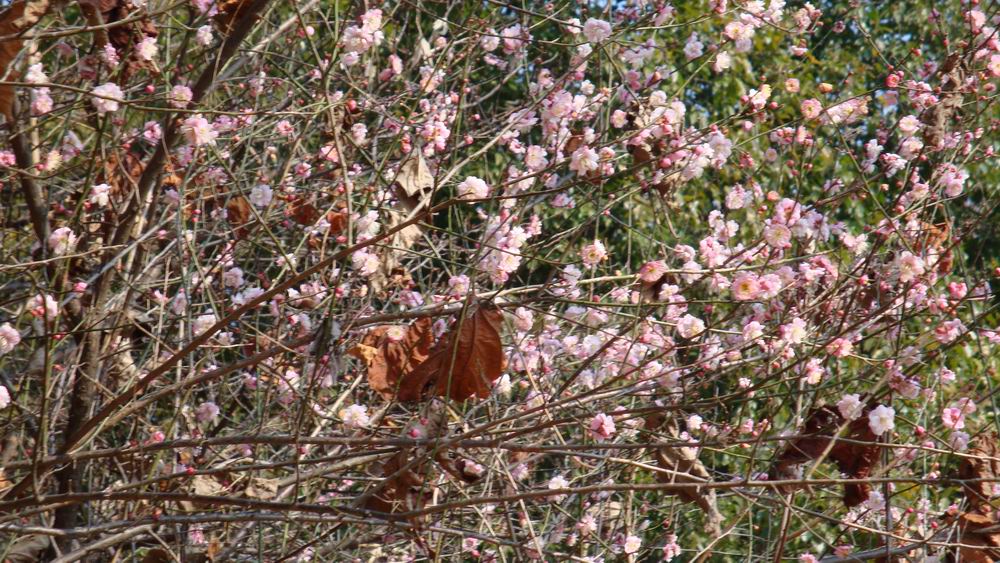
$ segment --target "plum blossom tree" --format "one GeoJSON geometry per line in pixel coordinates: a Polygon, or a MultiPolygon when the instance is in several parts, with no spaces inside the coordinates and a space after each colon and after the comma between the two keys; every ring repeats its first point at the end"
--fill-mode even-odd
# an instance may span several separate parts
{"type": "Polygon", "coordinates": [[[0,539],[9,560],[387,560],[730,561],[982,560],[997,543],[997,515],[990,505],[1000,447],[997,423],[998,265],[997,87],[1000,80],[1000,14],[982,2],[916,5],[840,1],[400,2],[244,0],[14,0],[1,7],[0,288],[0,539]]]}

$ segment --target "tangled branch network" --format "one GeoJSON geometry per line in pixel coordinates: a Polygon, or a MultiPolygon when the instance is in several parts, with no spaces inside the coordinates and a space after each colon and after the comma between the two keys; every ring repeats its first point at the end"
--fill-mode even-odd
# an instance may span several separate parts
{"type": "Polygon", "coordinates": [[[1000,272],[998,129],[1000,7],[994,2],[874,2],[858,0],[609,0],[600,2],[476,0],[12,0],[0,8],[0,560],[15,562],[532,561],[1000,561],[999,302],[992,286],[1000,272]]]}

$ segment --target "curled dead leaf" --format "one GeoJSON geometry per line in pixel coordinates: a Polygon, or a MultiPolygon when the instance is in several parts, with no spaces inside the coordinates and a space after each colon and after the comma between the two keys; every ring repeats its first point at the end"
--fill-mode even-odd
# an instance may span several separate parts
{"type": "Polygon", "coordinates": [[[476,312],[462,322],[456,321],[448,332],[431,352],[428,358],[407,375],[398,395],[400,401],[419,401],[430,391],[437,396],[446,396],[458,402],[472,397],[485,398],[489,396],[494,381],[501,376],[505,360],[500,335],[504,315],[497,307],[481,304],[476,312]]]}
{"type": "Polygon", "coordinates": [[[231,31],[236,22],[238,22],[240,18],[245,16],[246,11],[251,3],[249,0],[220,0],[217,5],[217,11],[214,20],[220,31],[227,34],[231,31]]]}
{"type": "Polygon", "coordinates": [[[237,236],[241,238],[247,234],[249,225],[253,216],[249,201],[243,196],[238,195],[233,197],[226,203],[227,219],[230,224],[234,229],[237,236]]]}
{"type": "Polygon", "coordinates": [[[991,513],[993,509],[990,502],[994,495],[992,481],[1000,477],[1000,437],[995,432],[978,436],[971,444],[968,453],[970,457],[963,457],[959,469],[959,478],[965,480],[977,480],[963,484],[963,492],[971,509],[986,514],[991,513]]]}
{"type": "Polygon", "coordinates": [[[360,343],[346,351],[348,354],[358,359],[363,360],[366,364],[370,364],[374,361],[378,354],[379,350],[375,347],[360,343]]]}
{"type": "Polygon", "coordinates": [[[4,563],[32,563],[43,560],[44,551],[49,547],[50,539],[48,536],[40,535],[25,535],[16,539],[4,553],[4,563]]]}
{"type": "MultiPolygon", "coordinates": [[[[427,449],[422,447],[412,448],[404,447],[385,462],[372,466],[372,472],[384,478],[381,488],[378,492],[368,497],[364,505],[369,510],[388,513],[420,509],[432,500],[436,474],[434,465],[427,449]],[[410,465],[412,459],[417,461],[410,465]]],[[[431,404],[429,411],[421,424],[421,429],[428,438],[442,437],[446,429],[439,405],[431,404]]],[[[403,434],[407,436],[417,423],[410,424],[403,434]]],[[[446,452],[437,449],[435,457],[445,456],[446,452]]]]}
{"type": "Polygon", "coordinates": [[[401,164],[395,179],[396,190],[395,191],[397,198],[406,210],[411,211],[421,205],[430,196],[434,186],[434,178],[427,163],[421,154],[417,153],[401,164]]]}
{"type": "Polygon", "coordinates": [[[287,212],[295,222],[301,225],[308,226],[314,225],[321,215],[319,211],[313,203],[308,201],[295,201],[287,212]]]}
{"type": "MultiPolygon", "coordinates": [[[[671,445],[657,448],[653,452],[658,466],[665,471],[656,473],[657,480],[662,483],[708,483],[712,481],[712,476],[698,457],[697,448],[671,445]]],[[[705,531],[717,535],[721,532],[722,516],[718,509],[715,490],[711,488],[689,487],[665,488],[666,493],[676,496],[686,503],[696,504],[705,514],[705,531]]],[[[677,441],[681,441],[679,428],[673,419],[664,420],[661,415],[650,415],[645,422],[645,428],[649,430],[658,429],[677,441]]]]}
{"type": "Polygon", "coordinates": [[[399,327],[379,327],[369,332],[358,345],[349,352],[367,363],[369,386],[387,399],[392,399],[403,380],[414,368],[428,357],[433,342],[432,321],[428,318],[421,318],[405,328],[399,327]],[[398,332],[403,331],[402,338],[390,338],[390,331],[398,332]]]}
{"type": "MultiPolygon", "coordinates": [[[[189,487],[191,493],[200,496],[223,496],[227,494],[227,489],[213,475],[195,475],[191,480],[189,487]]],[[[181,509],[189,512],[212,506],[212,503],[192,501],[179,501],[178,504],[181,509]]]]}
{"type": "Polygon", "coordinates": [[[265,500],[271,500],[276,497],[278,488],[278,481],[274,479],[255,477],[251,477],[245,491],[245,495],[249,498],[265,500]]]}
{"type": "MultiPolygon", "coordinates": [[[[38,0],[26,1],[22,0],[11,3],[0,15],[0,36],[8,36],[22,33],[34,26],[49,9],[50,5],[50,0],[38,0]]],[[[12,64],[21,50],[24,42],[19,39],[0,41],[0,80],[9,82],[18,80],[12,71],[12,64]]],[[[15,93],[15,86],[8,84],[0,85],[0,110],[9,122],[13,119],[13,105],[15,93]]]]}
{"type": "MultiPolygon", "coordinates": [[[[770,473],[771,477],[779,479],[792,475],[793,466],[820,458],[826,451],[829,459],[835,462],[839,470],[853,479],[865,479],[870,477],[878,462],[880,447],[877,443],[877,437],[871,430],[867,421],[868,404],[860,418],[850,422],[845,432],[848,441],[836,440],[835,435],[845,421],[838,411],[828,406],[822,406],[815,409],[808,416],[799,437],[789,442],[773,465],[770,473]]],[[[868,483],[850,483],[845,485],[843,501],[847,507],[856,506],[869,499],[871,487],[868,483]]]]}

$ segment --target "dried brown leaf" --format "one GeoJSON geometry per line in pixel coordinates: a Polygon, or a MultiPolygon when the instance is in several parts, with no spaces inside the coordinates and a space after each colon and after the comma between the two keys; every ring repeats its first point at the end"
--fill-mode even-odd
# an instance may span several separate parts
{"type": "Polygon", "coordinates": [[[276,497],[278,488],[278,481],[275,479],[271,479],[256,477],[251,477],[244,494],[249,498],[265,500],[271,500],[276,497]]]}
{"type": "MultiPolygon", "coordinates": [[[[868,405],[863,412],[862,416],[848,424],[845,437],[851,441],[835,440],[835,435],[845,421],[838,411],[828,406],[822,406],[815,409],[808,416],[799,437],[791,441],[781,453],[772,468],[771,476],[779,479],[790,475],[793,466],[820,458],[826,451],[828,458],[836,463],[839,470],[853,479],[867,479],[877,465],[880,449],[876,442],[877,438],[870,428],[867,419],[868,405]]],[[[847,507],[857,506],[869,498],[871,487],[868,483],[850,483],[845,486],[843,501],[847,507]]]]}
{"type": "Polygon", "coordinates": [[[50,540],[48,536],[40,535],[27,535],[17,538],[4,555],[4,563],[32,563],[43,560],[42,554],[49,546],[50,540]]]}
{"type": "Polygon", "coordinates": [[[175,560],[174,556],[169,552],[162,548],[154,548],[147,551],[142,560],[142,563],[173,563],[175,560]]]}
{"type": "Polygon", "coordinates": [[[289,214],[294,221],[301,225],[308,226],[314,225],[321,215],[319,211],[313,203],[308,201],[295,201],[289,210],[289,214]]]}
{"type": "MultiPolygon", "coordinates": [[[[376,465],[372,468],[374,473],[385,479],[379,492],[367,498],[364,507],[369,510],[390,513],[423,508],[432,499],[434,483],[436,479],[432,457],[426,448],[410,448],[406,447],[384,462],[376,465]],[[411,460],[417,460],[411,467],[411,460]]],[[[431,404],[426,417],[422,421],[423,431],[428,438],[443,437],[446,428],[440,406],[431,404]]],[[[442,456],[445,452],[438,449],[435,455],[442,456]]],[[[413,428],[412,423],[408,430],[413,428]]]]}
{"type": "Polygon", "coordinates": [[[958,531],[956,541],[962,545],[956,549],[952,560],[977,563],[993,563],[1000,560],[1000,532],[994,529],[998,524],[992,515],[971,512],[961,514],[957,517],[958,531]]]}
{"type": "Polygon", "coordinates": [[[359,345],[352,349],[352,355],[365,360],[367,364],[369,386],[389,400],[395,395],[400,383],[414,368],[428,357],[433,342],[432,321],[428,318],[421,318],[408,326],[402,339],[393,340],[387,335],[392,327],[378,327],[367,334],[359,345]]]}
{"type": "MultiPolygon", "coordinates": [[[[25,1],[12,2],[0,15],[0,36],[8,36],[22,33],[33,27],[48,10],[50,6],[49,0],[41,0],[25,1]]],[[[19,39],[0,41],[0,77],[4,82],[16,81],[18,77],[13,74],[11,66],[21,50],[24,42],[19,39]]],[[[13,105],[15,93],[15,86],[8,84],[0,85],[0,111],[10,122],[13,118],[13,105]]]]}
{"type": "Polygon", "coordinates": [[[220,0],[217,4],[218,11],[214,18],[216,24],[221,31],[228,34],[239,19],[245,15],[244,11],[250,6],[251,2],[248,0],[220,0]]]}
{"type": "Polygon", "coordinates": [[[423,399],[429,390],[434,394],[460,401],[473,397],[484,398],[489,396],[493,383],[502,373],[505,360],[500,335],[503,313],[497,308],[483,304],[475,313],[460,323],[456,321],[448,332],[435,347],[428,358],[405,377],[397,398],[402,401],[417,401],[423,399]]]}
{"type": "MultiPolygon", "coordinates": [[[[658,466],[666,471],[656,473],[657,480],[662,483],[710,483],[712,479],[711,475],[699,459],[696,448],[684,446],[664,446],[656,449],[654,453],[658,466]]],[[[675,495],[684,502],[695,504],[705,513],[705,531],[716,535],[721,533],[722,514],[718,511],[715,490],[711,488],[689,487],[682,487],[662,489],[668,494],[675,495]]],[[[661,417],[654,415],[647,418],[645,425],[647,429],[659,428],[673,439],[680,440],[680,431],[675,421],[671,419],[664,424],[661,417]]]]}
{"type": "Polygon", "coordinates": [[[986,514],[991,514],[993,510],[990,500],[993,496],[993,481],[1000,477],[1000,438],[995,432],[978,436],[972,443],[968,452],[969,457],[963,457],[959,469],[959,478],[965,480],[975,480],[963,484],[963,492],[971,509],[986,514]]]}
{"type": "Polygon", "coordinates": [[[434,188],[434,178],[425,160],[421,154],[417,153],[408,159],[400,166],[394,182],[400,188],[395,190],[397,197],[406,208],[411,211],[421,204],[434,188]]]}
{"type": "Polygon", "coordinates": [[[226,488],[213,477],[209,475],[197,475],[192,478],[192,489],[195,494],[203,496],[220,496],[225,494],[226,488]]]}
{"type": "Polygon", "coordinates": [[[244,196],[233,196],[226,204],[227,220],[234,229],[237,236],[241,238],[247,234],[249,225],[252,217],[252,210],[249,202],[244,196]]]}

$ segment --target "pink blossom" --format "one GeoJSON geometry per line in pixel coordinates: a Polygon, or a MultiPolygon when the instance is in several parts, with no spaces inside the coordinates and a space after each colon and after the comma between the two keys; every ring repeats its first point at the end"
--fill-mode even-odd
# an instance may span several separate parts
{"type": "Polygon", "coordinates": [[[854,420],[860,417],[862,413],[864,405],[860,400],[860,394],[845,394],[837,404],[838,410],[843,417],[848,420],[854,420]]]}
{"type": "Polygon", "coordinates": [[[99,114],[116,111],[120,108],[120,103],[124,98],[124,94],[120,88],[115,84],[109,82],[94,88],[91,93],[93,97],[91,99],[92,103],[99,114]]]}
{"type": "Polygon", "coordinates": [[[187,86],[178,84],[174,86],[169,93],[168,98],[170,105],[177,108],[184,108],[188,106],[193,99],[193,91],[187,86]]]}
{"type": "Polygon", "coordinates": [[[779,224],[773,224],[765,228],[764,237],[767,243],[774,248],[780,249],[789,248],[791,245],[791,232],[786,226],[779,224]]]}
{"type": "Polygon", "coordinates": [[[8,323],[0,324],[0,356],[4,355],[12,351],[18,344],[21,340],[20,333],[8,323]]]}
{"type": "Polygon", "coordinates": [[[879,405],[869,412],[869,427],[875,435],[880,436],[886,432],[894,429],[894,421],[895,411],[893,408],[883,405],[879,405]]]}
{"type": "Polygon", "coordinates": [[[52,250],[54,255],[59,256],[66,254],[74,249],[77,242],[77,238],[74,232],[69,227],[60,227],[52,232],[49,237],[48,244],[52,250]]]}
{"type": "Polygon", "coordinates": [[[367,412],[367,407],[356,404],[352,404],[340,410],[338,415],[348,428],[366,428],[370,423],[370,418],[367,412]]]}
{"type": "Polygon", "coordinates": [[[468,176],[463,182],[459,183],[456,189],[456,196],[460,199],[467,200],[484,199],[489,196],[490,188],[488,184],[483,180],[474,176],[468,176]]]}
{"type": "Polygon", "coordinates": [[[583,33],[589,42],[594,43],[601,43],[610,37],[612,33],[612,26],[606,21],[594,18],[588,18],[583,26],[583,33]]]}
{"type": "Polygon", "coordinates": [[[602,261],[606,259],[608,255],[604,244],[600,241],[595,239],[593,243],[584,246],[580,253],[581,259],[586,266],[592,267],[597,265],[602,261]]]}
{"type": "Polygon", "coordinates": [[[614,434],[616,430],[614,419],[606,414],[602,413],[598,413],[592,420],[590,424],[590,430],[591,434],[596,440],[601,441],[611,438],[614,434]]]}
{"type": "Polygon", "coordinates": [[[804,118],[808,120],[818,118],[822,111],[822,103],[813,98],[801,101],[800,108],[804,118]]]}
{"type": "Polygon", "coordinates": [[[189,145],[197,147],[204,146],[214,146],[219,133],[214,128],[212,124],[206,119],[200,115],[196,114],[185,119],[181,128],[189,145]]]}
{"type": "Polygon", "coordinates": [[[654,283],[661,279],[664,274],[669,270],[665,262],[661,260],[646,262],[640,269],[638,275],[640,280],[646,283],[654,283]]]}
{"type": "Polygon", "coordinates": [[[216,403],[209,401],[201,404],[195,410],[196,419],[202,423],[207,423],[215,420],[220,415],[220,409],[216,403]]]}
{"type": "Polygon", "coordinates": [[[687,314],[677,321],[677,332],[682,338],[691,339],[705,331],[705,323],[700,319],[689,314],[687,314]]]}
{"type": "Polygon", "coordinates": [[[741,272],[734,277],[733,282],[730,288],[734,299],[738,301],[747,301],[755,299],[760,289],[757,275],[752,272],[741,272]]]}
{"type": "Polygon", "coordinates": [[[899,274],[899,282],[906,283],[912,281],[925,273],[925,265],[923,260],[919,257],[908,251],[904,251],[896,258],[896,264],[899,274]]]}
{"type": "Polygon", "coordinates": [[[850,339],[842,338],[837,338],[827,344],[826,349],[827,353],[839,358],[842,358],[850,355],[853,351],[853,344],[850,339]]]}
{"type": "Polygon", "coordinates": [[[941,417],[942,419],[942,423],[946,428],[955,429],[961,429],[965,427],[964,414],[961,409],[953,407],[947,407],[943,409],[941,417]]]}

